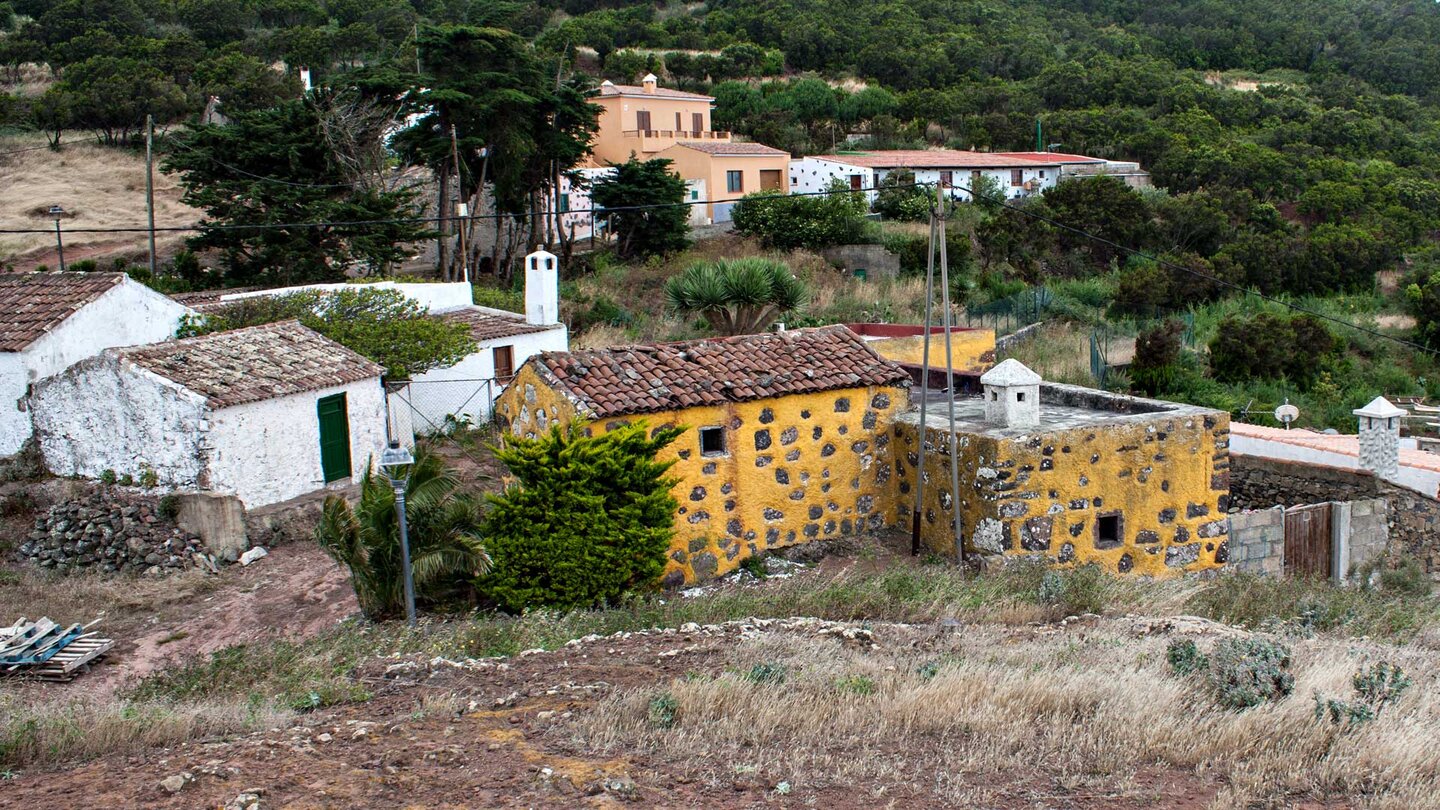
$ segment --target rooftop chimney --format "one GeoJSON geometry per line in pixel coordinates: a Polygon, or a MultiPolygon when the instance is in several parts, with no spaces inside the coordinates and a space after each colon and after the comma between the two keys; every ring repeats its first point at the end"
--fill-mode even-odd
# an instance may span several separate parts
{"type": "Polygon", "coordinates": [[[642,82],[643,92],[649,94],[654,94],[656,90],[658,79],[652,72],[642,78],[642,82]]]}
{"type": "Polygon", "coordinates": [[[556,256],[537,245],[535,250],[525,258],[526,273],[525,284],[525,315],[527,323],[535,325],[547,325],[559,323],[558,310],[559,293],[558,288],[558,260],[556,256]]]}
{"type": "Polygon", "coordinates": [[[1042,378],[1019,361],[1012,358],[1004,361],[980,377],[980,381],[984,389],[985,417],[987,422],[1003,427],[1026,428],[1039,427],[1039,388],[1042,378]]]}
{"type": "Polygon", "coordinates": [[[1396,477],[1399,471],[1398,459],[1400,418],[1407,413],[1382,397],[1378,396],[1363,408],[1354,410],[1353,414],[1358,418],[1359,436],[1359,464],[1361,468],[1371,471],[1384,480],[1396,477]]]}

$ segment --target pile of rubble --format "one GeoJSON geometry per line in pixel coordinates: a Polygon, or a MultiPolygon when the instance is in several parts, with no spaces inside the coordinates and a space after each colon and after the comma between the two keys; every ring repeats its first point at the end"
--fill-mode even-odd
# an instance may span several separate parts
{"type": "Polygon", "coordinates": [[[107,572],[124,572],[158,575],[190,567],[216,570],[217,561],[206,552],[201,539],[178,528],[173,521],[162,516],[156,503],[150,499],[119,500],[103,491],[80,500],[58,504],[36,519],[33,530],[18,548],[18,555],[43,568],[67,572],[94,567],[107,572]]]}

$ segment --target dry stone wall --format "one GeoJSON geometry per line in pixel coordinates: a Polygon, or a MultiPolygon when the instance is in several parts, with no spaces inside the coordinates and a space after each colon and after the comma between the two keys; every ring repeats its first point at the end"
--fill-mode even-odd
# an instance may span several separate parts
{"type": "Polygon", "coordinates": [[[180,530],[173,521],[161,515],[156,499],[101,489],[86,496],[56,504],[35,520],[33,529],[17,550],[19,556],[42,568],[68,573],[85,569],[158,575],[203,564],[204,546],[199,537],[180,530]]]}

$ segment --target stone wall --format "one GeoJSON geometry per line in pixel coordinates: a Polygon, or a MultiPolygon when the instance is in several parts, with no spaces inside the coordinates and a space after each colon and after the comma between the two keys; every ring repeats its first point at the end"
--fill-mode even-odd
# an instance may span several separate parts
{"type": "Polygon", "coordinates": [[[850,273],[861,267],[867,270],[867,279],[896,278],[900,271],[900,257],[881,245],[869,244],[834,245],[821,251],[822,257],[828,262],[850,273]]]}
{"type": "Polygon", "coordinates": [[[163,516],[155,498],[124,493],[118,490],[100,489],[86,496],[56,504],[36,519],[33,530],[17,549],[18,556],[42,568],[69,573],[89,568],[112,572],[128,572],[154,575],[206,564],[199,558],[204,552],[202,539],[180,529],[170,518],[163,516]]]}
{"type": "Polygon", "coordinates": [[[1280,576],[1283,572],[1285,508],[1277,506],[1267,509],[1242,512],[1230,515],[1229,548],[1229,565],[1239,571],[1268,576],[1280,576]]]}
{"type": "MultiPolygon", "coordinates": [[[[1383,481],[1367,471],[1281,461],[1236,454],[1231,459],[1231,509],[1258,509],[1278,505],[1290,506],[1331,501],[1356,501],[1383,498],[1387,503],[1385,519],[1388,525],[1387,553],[1390,565],[1397,565],[1407,559],[1414,559],[1435,580],[1440,581],[1440,502],[1412,490],[1383,481]]],[[[1357,557],[1352,548],[1352,562],[1357,557]]]]}

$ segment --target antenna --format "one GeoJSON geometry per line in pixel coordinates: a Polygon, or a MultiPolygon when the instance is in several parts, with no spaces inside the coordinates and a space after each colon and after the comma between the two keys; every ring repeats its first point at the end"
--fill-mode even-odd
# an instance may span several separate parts
{"type": "Polygon", "coordinates": [[[1290,429],[1290,424],[1298,418],[1299,414],[1299,409],[1289,403],[1287,397],[1284,402],[1274,410],[1274,418],[1278,421],[1283,424],[1286,430],[1290,429]]]}

